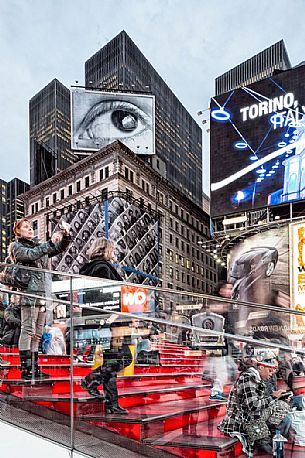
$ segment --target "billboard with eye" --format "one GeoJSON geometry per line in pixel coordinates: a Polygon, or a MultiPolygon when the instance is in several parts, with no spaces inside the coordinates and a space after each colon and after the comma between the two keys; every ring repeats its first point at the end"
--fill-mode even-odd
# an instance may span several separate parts
{"type": "Polygon", "coordinates": [[[155,97],[151,95],[97,91],[78,89],[74,89],[71,94],[71,145],[73,150],[90,151],[97,151],[116,140],[120,141],[137,154],[155,154],[155,97]]]}

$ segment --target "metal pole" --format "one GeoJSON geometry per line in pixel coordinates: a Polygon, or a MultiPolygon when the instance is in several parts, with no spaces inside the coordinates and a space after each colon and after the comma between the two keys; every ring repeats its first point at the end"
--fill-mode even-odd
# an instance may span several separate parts
{"type": "Polygon", "coordinates": [[[74,338],[73,314],[73,279],[74,278],[70,277],[70,445],[72,453],[73,453],[75,441],[74,420],[74,399],[73,378],[73,365],[74,361],[73,360],[74,338]]]}

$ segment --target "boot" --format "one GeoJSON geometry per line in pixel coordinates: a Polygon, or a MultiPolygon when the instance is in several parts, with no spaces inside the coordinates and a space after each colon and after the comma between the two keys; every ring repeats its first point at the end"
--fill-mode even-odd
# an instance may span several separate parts
{"type": "Polygon", "coordinates": [[[43,373],[40,370],[38,362],[38,352],[32,352],[32,356],[34,359],[34,364],[35,370],[34,375],[35,379],[46,379],[50,378],[50,375],[43,373]]]}
{"type": "Polygon", "coordinates": [[[28,350],[24,351],[20,351],[21,371],[21,378],[24,380],[31,380],[32,378],[32,367],[31,352],[28,350]]]}
{"type": "Polygon", "coordinates": [[[105,403],[104,405],[105,409],[105,414],[128,414],[128,411],[120,406],[118,403],[114,405],[113,403],[112,405],[106,402],[105,403]]]}

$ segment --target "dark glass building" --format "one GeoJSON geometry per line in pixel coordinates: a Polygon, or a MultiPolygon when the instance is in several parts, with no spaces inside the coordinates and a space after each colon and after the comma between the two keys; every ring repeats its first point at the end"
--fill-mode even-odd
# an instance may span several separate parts
{"type": "Polygon", "coordinates": [[[6,189],[7,183],[3,180],[0,179],[0,261],[4,261],[4,260],[6,256],[7,242],[6,235],[6,207],[7,209],[6,200],[6,189]]]}
{"type": "Polygon", "coordinates": [[[24,216],[24,203],[19,197],[19,196],[30,189],[29,184],[17,178],[15,178],[8,182],[0,179],[0,261],[4,261],[7,255],[7,247],[14,237],[13,230],[14,222],[18,219],[24,216]]]}
{"type": "Polygon", "coordinates": [[[13,230],[14,222],[24,216],[24,205],[23,201],[19,197],[20,195],[29,190],[30,187],[29,184],[17,178],[13,178],[10,182],[7,183],[7,189],[6,193],[7,197],[6,222],[7,240],[8,244],[13,240],[14,236],[13,230]]]}
{"type": "Polygon", "coordinates": [[[242,63],[215,79],[215,94],[219,95],[235,89],[244,86],[254,83],[270,76],[277,70],[286,70],[291,68],[289,57],[283,40],[281,40],[242,63]]]}
{"type": "Polygon", "coordinates": [[[109,90],[131,91],[149,93],[155,96],[156,123],[155,130],[156,156],[147,157],[146,160],[160,173],[165,175],[168,180],[194,202],[201,206],[202,200],[202,134],[201,129],[168,86],[134,43],[124,30],[89,59],[85,62],[85,79],[87,87],[103,88],[109,90]]]}
{"type": "Polygon", "coordinates": [[[53,79],[47,86],[40,91],[30,100],[29,107],[30,151],[30,178],[31,186],[36,185],[68,167],[76,161],[76,157],[71,150],[70,103],[70,90],[56,79],[53,79]]]}

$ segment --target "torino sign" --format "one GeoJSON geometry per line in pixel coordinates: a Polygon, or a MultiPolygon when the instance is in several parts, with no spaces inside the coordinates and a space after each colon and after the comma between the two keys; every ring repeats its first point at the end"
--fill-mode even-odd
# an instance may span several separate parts
{"type": "Polygon", "coordinates": [[[286,94],[251,105],[240,109],[240,113],[242,114],[242,120],[247,121],[251,119],[255,119],[264,115],[271,114],[270,121],[273,125],[274,129],[281,127],[291,126],[298,127],[304,120],[305,105],[301,107],[302,113],[297,99],[296,101],[293,93],[286,93],[286,94]]]}

